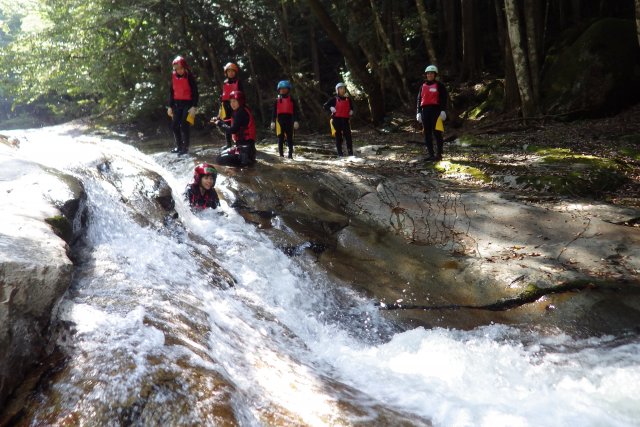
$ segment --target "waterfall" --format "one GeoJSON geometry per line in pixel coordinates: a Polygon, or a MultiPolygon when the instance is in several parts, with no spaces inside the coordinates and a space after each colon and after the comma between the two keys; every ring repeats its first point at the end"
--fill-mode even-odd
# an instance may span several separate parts
{"type": "Polygon", "coordinates": [[[371,300],[325,272],[310,256],[288,257],[263,231],[248,223],[232,208],[234,179],[220,175],[216,186],[225,199],[219,209],[192,213],[180,196],[193,171],[194,159],[165,154],[147,155],[116,140],[85,134],[70,124],[46,129],[14,132],[21,140],[20,155],[53,170],[73,174],[83,182],[87,195],[88,223],[72,285],[57,312],[58,342],[62,360],[25,412],[28,424],[70,423],[182,425],[188,424],[289,425],[349,425],[371,423],[375,425],[538,426],[542,425],[629,426],[640,424],[640,339],[635,334],[577,339],[566,335],[528,331],[496,324],[470,330],[410,328],[380,314],[371,300]],[[157,191],[157,175],[172,189],[178,218],[150,218],[144,197],[157,191]]]}

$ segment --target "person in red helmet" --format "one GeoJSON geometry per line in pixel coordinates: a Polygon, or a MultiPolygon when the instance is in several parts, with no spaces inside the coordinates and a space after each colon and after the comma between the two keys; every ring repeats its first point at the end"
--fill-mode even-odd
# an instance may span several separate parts
{"type": "Polygon", "coordinates": [[[214,187],[217,176],[217,172],[215,168],[207,163],[201,163],[196,166],[194,170],[194,181],[188,185],[185,191],[185,196],[191,207],[201,209],[210,208],[214,209],[220,206],[219,197],[214,187]]]}
{"type": "Polygon", "coordinates": [[[224,150],[218,158],[217,162],[224,165],[245,166],[255,163],[256,157],[255,138],[256,140],[256,130],[255,123],[252,112],[246,104],[245,96],[243,92],[239,91],[233,91],[230,95],[230,106],[233,112],[231,119],[229,123],[216,117],[211,120],[231,138],[235,145],[224,150]]]}
{"type": "MultiPolygon", "coordinates": [[[[229,62],[224,67],[224,72],[225,78],[222,89],[220,100],[221,103],[218,118],[225,121],[230,122],[233,112],[230,103],[230,94],[235,91],[243,92],[243,86],[238,76],[239,72],[239,68],[235,63],[229,62]]],[[[229,135],[227,135],[226,142],[226,147],[228,148],[232,146],[232,140],[229,135]]]]}
{"type": "Polygon", "coordinates": [[[190,145],[190,126],[187,120],[188,114],[195,115],[199,97],[198,90],[195,78],[186,61],[182,56],[177,56],[172,63],[173,68],[172,79],[170,87],[167,113],[172,119],[172,129],[176,146],[172,151],[180,155],[187,153],[190,145]]]}

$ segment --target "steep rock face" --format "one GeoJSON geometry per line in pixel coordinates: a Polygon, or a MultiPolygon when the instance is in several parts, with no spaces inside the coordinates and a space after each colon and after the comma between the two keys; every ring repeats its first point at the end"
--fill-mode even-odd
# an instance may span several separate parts
{"type": "Polygon", "coordinates": [[[594,22],[580,33],[576,31],[569,34],[549,52],[545,63],[541,91],[545,110],[554,113],[578,112],[596,116],[611,114],[637,102],[640,89],[640,68],[637,60],[639,53],[634,23],[630,20],[608,18],[594,22]]]}
{"type": "Polygon", "coordinates": [[[74,235],[74,219],[81,209],[83,195],[82,186],[72,178],[52,175],[37,164],[18,159],[16,154],[17,144],[0,144],[0,193],[2,197],[2,210],[0,214],[0,408],[8,397],[22,381],[28,372],[45,354],[52,309],[69,286],[74,266],[67,255],[68,244],[59,235],[71,240],[74,235]]]}

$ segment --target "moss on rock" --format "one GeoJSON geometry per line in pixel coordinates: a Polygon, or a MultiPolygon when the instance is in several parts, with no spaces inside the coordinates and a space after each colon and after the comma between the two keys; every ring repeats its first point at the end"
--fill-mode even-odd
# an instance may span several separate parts
{"type": "Polygon", "coordinates": [[[581,112],[581,115],[603,115],[618,111],[636,101],[636,97],[640,86],[640,69],[636,63],[638,52],[637,37],[634,22],[630,20],[607,18],[594,22],[575,39],[573,34],[568,35],[555,47],[551,49],[545,63],[541,86],[542,102],[546,111],[556,113],[581,112]]]}

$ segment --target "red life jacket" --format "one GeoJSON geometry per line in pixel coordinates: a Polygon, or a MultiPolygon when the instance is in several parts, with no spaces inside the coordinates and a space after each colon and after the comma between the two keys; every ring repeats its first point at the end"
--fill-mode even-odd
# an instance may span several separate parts
{"type": "Polygon", "coordinates": [[[290,96],[283,97],[279,96],[277,102],[277,115],[284,114],[288,114],[292,115],[294,110],[294,107],[293,102],[290,96]]]}
{"type": "Polygon", "coordinates": [[[219,198],[218,198],[217,194],[213,188],[209,190],[202,194],[200,192],[199,184],[192,184],[190,193],[191,193],[190,203],[191,207],[203,209],[209,207],[217,208],[219,198]]]}
{"type": "Polygon", "coordinates": [[[349,98],[341,98],[337,96],[336,99],[336,106],[335,104],[336,112],[334,113],[334,117],[343,118],[349,118],[350,116],[349,111],[350,113],[350,102],[349,98]]]}
{"type": "MultiPolygon", "coordinates": [[[[237,143],[239,141],[243,142],[248,140],[255,141],[256,135],[256,130],[254,118],[249,108],[245,106],[242,107],[249,116],[249,125],[245,128],[241,128],[240,130],[243,134],[243,138],[240,138],[240,135],[236,134],[232,134],[232,140],[237,143]]],[[[233,126],[233,117],[231,120],[231,126],[233,126]]]]}
{"type": "Polygon", "coordinates": [[[438,85],[434,80],[434,84],[429,85],[425,82],[421,89],[421,106],[434,105],[439,105],[439,94],[438,85]]]}
{"type": "Polygon", "coordinates": [[[239,90],[238,89],[238,81],[236,78],[234,82],[229,82],[228,78],[224,83],[221,98],[222,101],[229,101],[231,92],[239,90]]]}
{"type": "Polygon", "coordinates": [[[192,92],[187,72],[183,74],[180,78],[175,71],[172,74],[172,80],[173,96],[174,100],[192,100],[192,92]]]}

